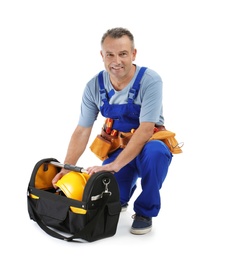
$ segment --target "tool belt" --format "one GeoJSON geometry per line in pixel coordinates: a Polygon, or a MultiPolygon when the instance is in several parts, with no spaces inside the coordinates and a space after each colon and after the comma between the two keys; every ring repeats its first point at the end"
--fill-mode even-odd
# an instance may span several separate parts
{"type": "Polygon", "coordinates": [[[110,154],[119,148],[125,148],[130,139],[133,134],[134,133],[128,132],[127,133],[118,131],[117,135],[113,136],[109,134],[108,135],[102,127],[101,134],[96,136],[95,140],[93,142],[90,147],[91,150],[97,157],[103,161],[103,160],[107,159],[109,154],[110,154]]]}
{"type": "MultiPolygon", "coordinates": [[[[120,148],[125,148],[134,133],[135,129],[132,129],[131,132],[123,132],[112,129],[109,134],[106,132],[104,127],[103,127],[100,134],[96,136],[96,137],[90,147],[91,151],[102,161],[108,158],[110,154],[120,148]]],[[[181,148],[183,145],[183,143],[178,143],[173,132],[166,130],[164,126],[155,126],[153,135],[148,141],[148,142],[152,140],[160,140],[164,142],[168,147],[172,154],[178,154],[182,152],[181,148]]]]}

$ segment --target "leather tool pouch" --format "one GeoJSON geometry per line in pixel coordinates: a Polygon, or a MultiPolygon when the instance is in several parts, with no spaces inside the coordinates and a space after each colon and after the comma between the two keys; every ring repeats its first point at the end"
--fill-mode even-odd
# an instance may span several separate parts
{"type": "Polygon", "coordinates": [[[108,155],[110,154],[119,148],[125,148],[130,139],[132,135],[132,133],[130,132],[124,133],[126,132],[118,132],[118,135],[116,136],[112,136],[106,133],[102,127],[101,134],[99,135],[97,135],[90,147],[91,151],[100,159],[103,161],[109,157],[108,155]]]}
{"type": "Polygon", "coordinates": [[[103,135],[97,135],[90,147],[91,150],[99,159],[103,161],[104,160],[107,158],[108,158],[108,154],[110,150],[112,145],[111,141],[108,140],[103,137],[101,136],[103,135]]]}
{"type": "Polygon", "coordinates": [[[183,145],[183,143],[178,143],[175,137],[175,133],[172,132],[167,130],[162,130],[153,134],[152,138],[149,140],[160,140],[164,142],[168,147],[171,153],[176,154],[182,153],[182,149],[181,148],[183,145]]]}

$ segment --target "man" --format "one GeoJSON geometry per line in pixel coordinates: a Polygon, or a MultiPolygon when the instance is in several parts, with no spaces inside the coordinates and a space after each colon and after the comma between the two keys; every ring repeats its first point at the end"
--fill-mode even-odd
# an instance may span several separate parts
{"type": "MultiPolygon", "coordinates": [[[[131,32],[124,28],[114,28],[107,31],[103,36],[101,42],[101,49],[100,53],[104,62],[105,70],[98,74],[89,81],[86,86],[83,94],[81,106],[81,113],[78,124],[71,137],[64,163],[75,165],[87,146],[94,122],[97,117],[99,112],[106,118],[106,122],[112,123],[106,126],[110,127],[108,134],[112,131],[119,136],[119,132],[128,133],[133,133],[125,146],[119,146],[111,152],[104,159],[102,166],[92,166],[87,169],[89,174],[105,170],[113,172],[119,185],[121,203],[123,209],[127,207],[128,203],[136,188],[137,179],[140,178],[142,191],[134,202],[134,211],[133,222],[130,232],[134,234],[146,234],[152,229],[152,217],[156,217],[160,210],[160,193],[159,191],[166,176],[172,159],[172,154],[164,142],[157,140],[148,140],[153,136],[154,130],[162,127],[164,123],[162,99],[162,81],[160,76],[154,71],[148,68],[141,68],[134,63],[137,52],[134,45],[134,38],[131,32]]],[[[63,169],[53,180],[53,186],[63,175],[68,172],[63,169]]]]}

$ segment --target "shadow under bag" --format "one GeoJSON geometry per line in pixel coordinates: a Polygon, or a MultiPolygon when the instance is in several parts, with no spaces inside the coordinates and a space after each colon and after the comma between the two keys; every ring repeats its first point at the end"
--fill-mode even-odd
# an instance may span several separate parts
{"type": "MultiPolygon", "coordinates": [[[[38,161],[35,165],[29,182],[27,196],[27,202],[29,217],[39,225],[41,229],[51,236],[62,240],[71,241],[85,240],[90,242],[115,235],[119,219],[121,208],[118,185],[114,176],[111,172],[105,171],[98,172],[92,175],[86,182],[81,200],[76,200],[68,197],[60,191],[53,188],[52,184],[52,180],[57,173],[61,170],[61,165],[55,158],[48,158],[38,161]]],[[[81,168],[71,165],[64,165],[62,167],[74,171],[80,171],[81,168]]]]}

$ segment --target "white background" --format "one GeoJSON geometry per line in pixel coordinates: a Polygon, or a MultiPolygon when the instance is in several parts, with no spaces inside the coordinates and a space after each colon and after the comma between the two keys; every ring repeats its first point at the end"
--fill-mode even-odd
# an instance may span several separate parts
{"type": "MultiPolygon", "coordinates": [[[[1,124],[0,130],[1,160],[1,255],[6,259],[17,257],[25,259],[73,259],[77,258],[110,259],[123,258],[138,259],[144,255],[152,259],[205,259],[209,257],[220,260],[228,258],[227,245],[228,224],[227,201],[227,123],[226,119],[227,101],[226,89],[227,85],[228,53],[227,26],[228,22],[226,1],[219,0],[213,1],[209,0],[187,1],[183,0],[119,1],[92,0],[76,1],[31,1],[4,1],[0,1],[0,76],[1,98],[0,106],[1,124]],[[70,136],[76,125],[79,116],[81,96],[85,85],[90,78],[104,68],[99,52],[101,35],[108,29],[117,26],[127,27],[134,35],[138,52],[136,60],[137,65],[150,67],[160,74],[164,83],[164,106],[165,124],[168,129],[175,132],[178,141],[184,141],[183,154],[175,155],[166,180],[161,190],[162,208],[159,215],[153,222],[153,232],[143,236],[133,236],[130,232],[133,199],[127,212],[121,213],[117,233],[113,237],[91,243],[68,243],[48,236],[28,217],[26,195],[27,186],[33,167],[38,160],[51,156],[63,162],[70,136]]],[[[100,162],[88,149],[77,165],[86,167],[100,162]]],[[[99,119],[92,137],[98,133],[103,122],[99,119]]]]}

